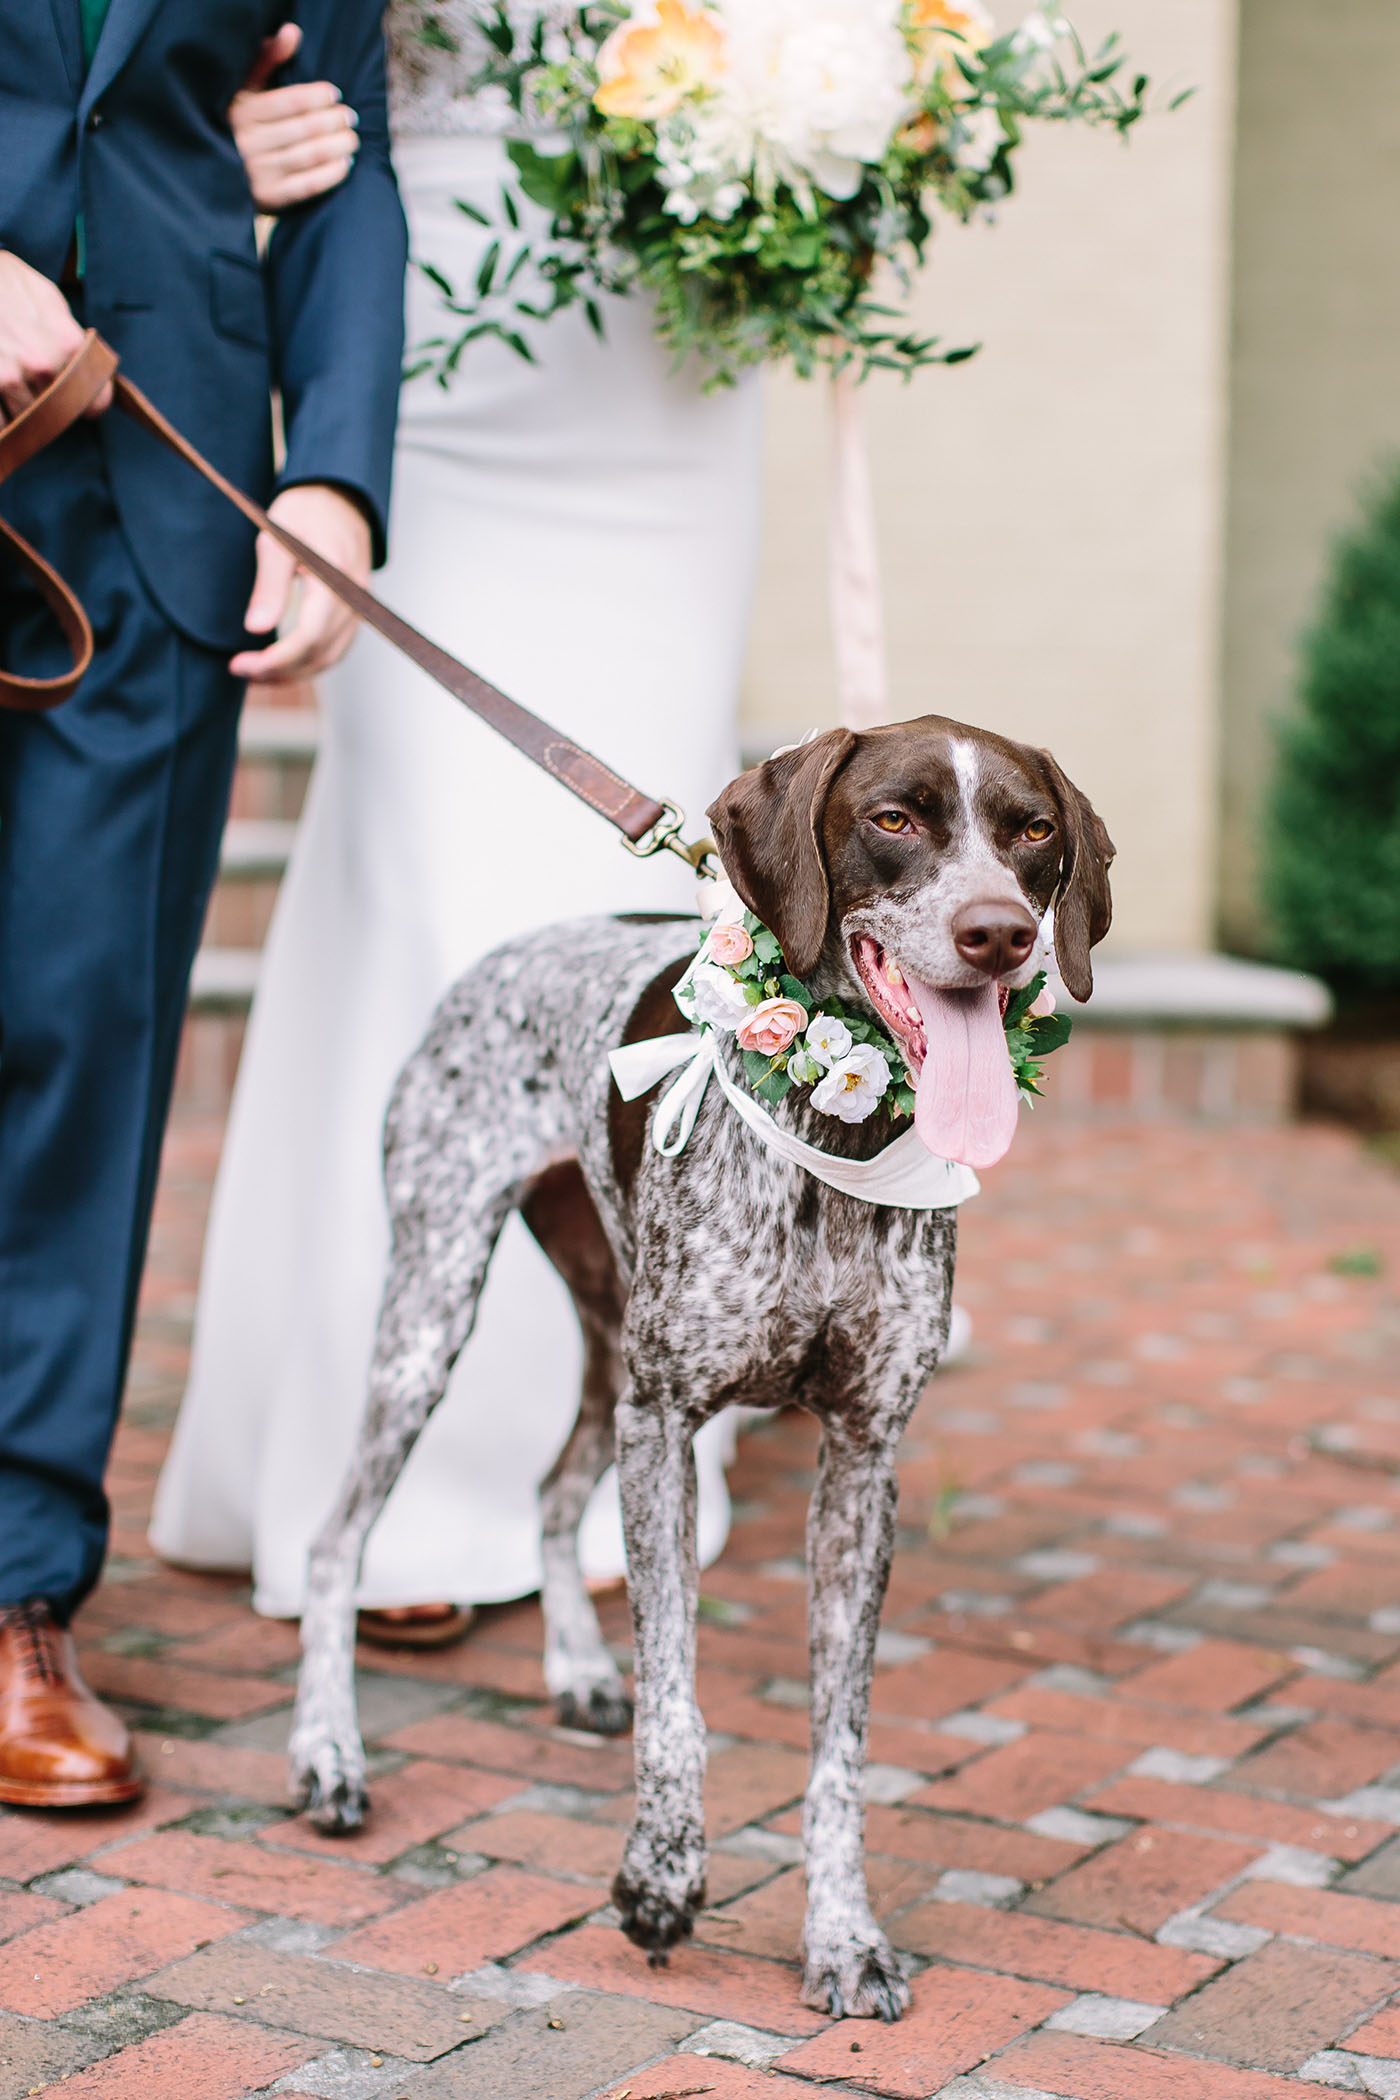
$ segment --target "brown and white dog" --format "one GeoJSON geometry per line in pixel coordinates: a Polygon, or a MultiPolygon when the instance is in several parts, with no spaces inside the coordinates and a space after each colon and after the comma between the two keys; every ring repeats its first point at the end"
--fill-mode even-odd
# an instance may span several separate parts
{"type": "MultiPolygon", "coordinates": [[[[896,1445],[946,1342],[957,1214],[878,1206],[832,1189],[763,1145],[712,1086],[683,1153],[663,1158],[646,1140],[656,1094],[625,1104],[610,1083],[609,1051],[678,1028],[671,992],[696,948],[693,921],[613,919],[567,923],[509,943],[464,974],[399,1079],[386,1122],[386,1182],[394,1239],[360,1444],[336,1507],[313,1548],[292,1756],[294,1792],[324,1829],[356,1828],[367,1807],[353,1674],[354,1588],[364,1541],[466,1342],[497,1235],[518,1207],[574,1294],[587,1346],[579,1419],[541,1492],[547,1680],[566,1722],[608,1733],[625,1730],[632,1712],[579,1572],[576,1531],[589,1494],[617,1449],[635,1633],[637,1813],[613,1892],[626,1933],[656,1961],[687,1933],[705,1897],[704,1727],[694,1696],[696,1593],[692,1435],[725,1405],[805,1406],[824,1427],[808,1529],[812,1760],[804,1819],[808,1892],[803,1999],[823,2012],[896,2018],[909,2001],[902,1969],[870,1911],[863,1865],[862,1775],[874,1648],[894,1537],[896,1445]]],[[[1057,965],[1077,999],[1091,991],[1090,949],[1109,929],[1111,843],[1098,816],[1047,753],[938,717],[864,733],[830,731],[732,782],[708,812],[726,868],[742,899],[779,938],[791,970],[817,993],[874,1011],[895,1032],[916,1078],[916,1128],[932,1151],[982,1164],[1004,1152],[1016,1116],[996,989],[1024,985],[1045,960],[1040,927],[1053,901],[1057,965]]],[[[884,1109],[857,1125],[821,1116],[794,1095],[774,1111],[779,1124],[826,1151],[871,1158],[894,1134],[884,1109]]],[[[726,1065],[743,1083],[731,1038],[726,1065]]]]}

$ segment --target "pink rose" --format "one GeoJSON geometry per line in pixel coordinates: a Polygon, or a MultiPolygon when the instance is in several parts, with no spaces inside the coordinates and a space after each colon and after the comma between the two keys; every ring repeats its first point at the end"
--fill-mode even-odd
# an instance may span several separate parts
{"type": "Polygon", "coordinates": [[[769,998],[753,1008],[748,1018],[737,1030],[737,1040],[741,1048],[772,1057],[787,1049],[807,1025],[809,1017],[805,1009],[795,1000],[784,998],[769,998]]]}
{"type": "Polygon", "coordinates": [[[726,966],[735,966],[745,961],[754,952],[752,939],[741,924],[731,922],[716,926],[710,933],[710,957],[715,963],[726,966]]]}

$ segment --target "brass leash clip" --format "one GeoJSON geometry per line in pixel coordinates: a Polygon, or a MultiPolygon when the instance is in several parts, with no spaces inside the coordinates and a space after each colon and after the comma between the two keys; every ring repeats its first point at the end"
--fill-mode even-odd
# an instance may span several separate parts
{"type": "Polygon", "coordinates": [[[669,850],[685,861],[698,877],[719,870],[714,842],[707,838],[686,844],[681,835],[687,820],[684,811],[668,800],[662,802],[663,815],[637,842],[623,836],[622,845],[637,858],[649,858],[664,850],[669,850]],[[715,862],[714,869],[707,869],[706,862],[715,862]]]}

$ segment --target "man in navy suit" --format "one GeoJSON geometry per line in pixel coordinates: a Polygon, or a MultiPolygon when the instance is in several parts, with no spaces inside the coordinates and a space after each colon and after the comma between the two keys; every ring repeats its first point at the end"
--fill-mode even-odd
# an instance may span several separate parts
{"type": "MultiPolygon", "coordinates": [[[[187,468],[104,402],[0,490],[2,513],[79,591],[95,627],[97,659],[72,700],[46,716],[0,714],[0,1802],[49,1807],[131,1799],[141,1788],[124,1728],[81,1682],[67,1626],[101,1571],[109,1519],[102,1478],[120,1398],[190,968],[217,864],[244,680],[310,677],[343,653],[354,625],[321,586],[295,582],[290,562],[187,468]]],[[[62,368],[88,325],[105,335],[131,376],[209,458],[300,536],[362,579],[382,553],[401,352],[405,231],[389,157],[379,0],[0,0],[0,3],[0,404],[13,416],[62,368]],[[342,186],[284,217],[260,263],[251,197],[225,114],[268,38],[290,12],[303,32],[291,78],[333,80],[359,114],[360,149],[342,186]],[[286,457],[274,472],[272,388],[282,400],[286,457]]],[[[0,568],[0,654],[9,670],[41,678],[64,668],[64,645],[26,580],[0,568]]]]}

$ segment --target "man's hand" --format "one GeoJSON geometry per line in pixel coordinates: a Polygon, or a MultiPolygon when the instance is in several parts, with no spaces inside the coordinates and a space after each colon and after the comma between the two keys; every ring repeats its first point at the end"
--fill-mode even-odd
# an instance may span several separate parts
{"type": "MultiPolygon", "coordinates": [[[[230,669],[237,678],[269,684],[291,684],[314,676],[337,662],[351,643],[357,620],[321,583],[303,574],[300,579],[300,600],[293,626],[267,649],[241,652],[231,660],[230,669]]],[[[369,579],[372,539],[368,522],[357,503],[334,487],[307,483],[284,490],[269,507],[269,515],[361,584],[369,579]]],[[[272,633],[286,615],[298,572],[293,558],[267,532],[258,535],[256,580],[244,622],[253,634],[272,633]]]]}
{"type": "MultiPolygon", "coordinates": [[[[83,344],[83,333],[57,286],[11,253],[0,252],[0,401],[8,418],[18,416],[53,380],[83,344]]],[[[109,381],[86,413],[98,415],[110,406],[114,392],[109,381]]]]}
{"type": "Polygon", "coordinates": [[[357,115],[342,102],[339,90],[327,80],[268,90],[264,82],[293,56],[303,40],[300,26],[288,22],[265,42],[249,77],[229,107],[229,121],[258,210],[273,215],[336,187],[348,175],[358,148],[357,115]]]}

